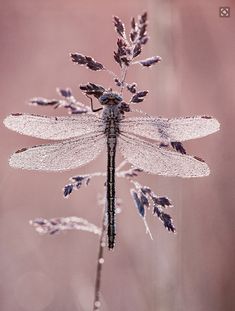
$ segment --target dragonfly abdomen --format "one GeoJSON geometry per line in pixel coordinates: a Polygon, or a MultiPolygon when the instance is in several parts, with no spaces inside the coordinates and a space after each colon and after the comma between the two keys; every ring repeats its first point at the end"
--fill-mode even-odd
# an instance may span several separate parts
{"type": "Polygon", "coordinates": [[[106,184],[107,190],[107,218],[108,226],[107,224],[108,241],[108,245],[109,249],[113,249],[115,244],[116,229],[115,226],[115,157],[116,153],[117,137],[119,133],[119,124],[116,118],[111,115],[107,120],[106,124],[107,146],[107,180],[106,184]]]}
{"type": "Polygon", "coordinates": [[[109,143],[109,138],[108,140],[108,144],[107,148],[108,152],[107,171],[107,185],[106,183],[107,191],[107,211],[108,231],[107,229],[108,235],[108,245],[109,249],[113,249],[115,244],[116,229],[115,228],[115,160],[116,146],[116,142],[109,143]]]}

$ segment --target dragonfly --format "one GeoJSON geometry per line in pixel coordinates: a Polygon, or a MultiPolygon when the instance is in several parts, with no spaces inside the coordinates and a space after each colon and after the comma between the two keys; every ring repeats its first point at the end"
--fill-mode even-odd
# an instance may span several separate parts
{"type": "Polygon", "coordinates": [[[98,99],[101,105],[102,112],[89,112],[84,114],[67,116],[42,116],[30,114],[15,113],[7,117],[4,121],[6,127],[19,133],[37,138],[58,141],[53,143],[33,146],[16,151],[10,158],[9,163],[12,167],[30,170],[53,171],[63,171],[77,168],[92,161],[105,149],[107,154],[106,195],[107,227],[108,245],[109,249],[113,249],[115,244],[116,229],[115,218],[115,165],[117,147],[128,163],[148,173],[169,176],[175,176],[189,178],[207,176],[210,172],[208,165],[202,159],[186,154],[182,154],[172,149],[170,143],[181,142],[206,136],[219,130],[219,122],[214,118],[206,116],[183,117],[170,119],[145,115],[136,117],[126,117],[122,107],[123,98],[120,94],[110,91],[106,91],[98,99]]]}

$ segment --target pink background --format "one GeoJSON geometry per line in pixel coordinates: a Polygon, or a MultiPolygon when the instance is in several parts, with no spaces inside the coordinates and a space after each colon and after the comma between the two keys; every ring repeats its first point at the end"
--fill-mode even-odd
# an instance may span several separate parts
{"type": "MultiPolygon", "coordinates": [[[[166,178],[144,174],[139,178],[142,184],[150,186],[160,195],[168,195],[173,201],[176,207],[169,211],[174,218],[178,235],[169,234],[158,220],[149,213],[148,220],[154,239],[150,240],[130,198],[128,181],[117,180],[117,196],[122,199],[122,212],[118,217],[118,229],[117,244],[114,252],[106,251],[102,283],[102,310],[168,311],[230,311],[235,309],[234,296],[234,187],[235,176],[234,163],[235,152],[234,145],[235,90],[234,67],[235,44],[234,37],[235,23],[234,19],[235,7],[233,1],[201,0],[152,1],[134,0],[129,1],[53,0],[44,1],[26,0],[1,1],[0,2],[0,29],[1,115],[2,119],[12,112],[24,112],[42,114],[66,114],[63,110],[55,111],[50,108],[40,108],[27,105],[28,99],[37,96],[56,98],[56,87],[70,87],[79,100],[88,103],[87,99],[78,89],[79,84],[89,82],[99,83],[107,87],[112,86],[110,76],[104,73],[95,73],[73,64],[69,58],[69,52],[79,52],[92,56],[117,73],[119,69],[112,57],[116,39],[112,23],[112,15],[117,15],[128,24],[131,17],[148,10],[149,16],[149,33],[151,40],[145,49],[143,56],[160,55],[164,61],[149,70],[136,67],[129,72],[128,81],[136,81],[141,89],[149,89],[148,98],[140,108],[151,114],[168,117],[202,115],[212,115],[221,122],[221,131],[211,136],[186,143],[187,152],[205,158],[211,169],[211,175],[205,178],[193,179],[166,178]],[[231,18],[219,18],[219,9],[221,5],[231,6],[231,18]]],[[[97,195],[103,191],[103,179],[93,179],[89,187],[80,189],[67,200],[63,199],[61,190],[71,176],[105,169],[105,153],[89,165],[71,172],[49,174],[11,169],[7,162],[9,155],[19,148],[41,143],[38,139],[19,135],[6,129],[1,123],[1,213],[0,222],[1,256],[0,261],[1,311],[33,310],[38,311],[91,310],[92,306],[98,242],[97,236],[87,233],[75,231],[52,236],[40,236],[28,224],[29,220],[41,216],[48,218],[73,215],[83,217],[98,225],[101,221],[101,211],[97,204],[97,195]]]]}

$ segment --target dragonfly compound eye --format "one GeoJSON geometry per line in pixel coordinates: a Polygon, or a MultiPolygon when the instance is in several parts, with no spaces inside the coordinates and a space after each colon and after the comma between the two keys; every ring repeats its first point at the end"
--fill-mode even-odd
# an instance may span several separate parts
{"type": "Polygon", "coordinates": [[[100,96],[99,100],[102,105],[111,104],[118,104],[122,101],[122,97],[119,95],[115,93],[110,92],[106,92],[108,93],[105,93],[101,96],[100,96]]]}

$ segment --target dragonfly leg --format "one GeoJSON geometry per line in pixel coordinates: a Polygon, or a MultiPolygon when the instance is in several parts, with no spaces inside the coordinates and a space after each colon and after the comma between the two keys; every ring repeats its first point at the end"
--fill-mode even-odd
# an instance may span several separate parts
{"type": "Polygon", "coordinates": [[[97,112],[103,109],[104,108],[100,108],[94,109],[93,105],[93,101],[91,97],[86,94],[86,96],[90,99],[91,107],[92,112],[97,112]]]}

